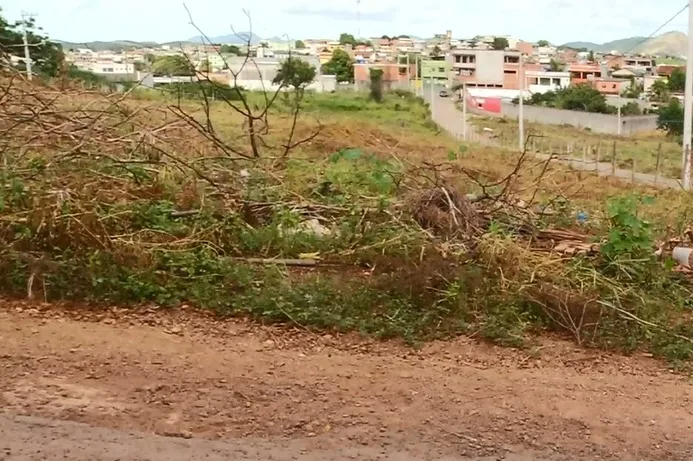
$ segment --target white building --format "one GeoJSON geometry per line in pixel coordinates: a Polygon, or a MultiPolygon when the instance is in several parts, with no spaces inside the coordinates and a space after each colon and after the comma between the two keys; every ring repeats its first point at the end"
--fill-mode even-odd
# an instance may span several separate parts
{"type": "Polygon", "coordinates": [[[562,88],[567,88],[570,84],[570,72],[535,71],[525,71],[526,87],[531,93],[545,93],[549,91],[555,91],[562,88]]]}
{"type": "Polygon", "coordinates": [[[133,74],[136,72],[134,63],[124,62],[108,61],[103,61],[91,62],[86,70],[88,70],[93,73],[99,75],[112,75],[133,74]]]}

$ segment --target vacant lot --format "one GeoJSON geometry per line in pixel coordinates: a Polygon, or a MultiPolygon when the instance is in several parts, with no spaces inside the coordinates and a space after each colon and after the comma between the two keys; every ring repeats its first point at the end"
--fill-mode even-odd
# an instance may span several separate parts
{"type": "Polygon", "coordinates": [[[555,332],[584,345],[628,352],[646,350],[684,368],[693,350],[687,318],[690,294],[687,276],[671,269],[672,238],[686,238],[691,206],[688,195],[635,188],[519,154],[459,143],[439,132],[422,101],[408,94],[391,94],[380,104],[358,94],[305,95],[294,118],[297,94],[241,94],[239,99],[214,102],[144,94],[109,95],[72,88],[52,88],[6,80],[0,112],[4,154],[0,233],[3,245],[0,287],[5,294],[49,301],[66,300],[123,305],[195,306],[219,313],[283,323],[318,331],[356,332],[381,338],[403,338],[410,344],[465,335],[515,347],[530,347],[545,332],[555,332]]]}
{"type": "MultiPolygon", "coordinates": [[[[527,136],[531,136],[528,147],[544,152],[593,160],[598,159],[602,162],[612,162],[615,154],[615,164],[617,168],[632,169],[634,164],[638,172],[654,174],[657,170],[657,159],[659,155],[659,170],[662,177],[681,178],[681,146],[663,132],[646,133],[625,137],[594,133],[590,131],[569,126],[546,125],[527,122],[525,128],[527,136]]],[[[503,119],[488,117],[473,117],[471,122],[478,127],[492,129],[494,137],[500,144],[514,147],[518,144],[519,128],[516,120],[503,119]]]]}

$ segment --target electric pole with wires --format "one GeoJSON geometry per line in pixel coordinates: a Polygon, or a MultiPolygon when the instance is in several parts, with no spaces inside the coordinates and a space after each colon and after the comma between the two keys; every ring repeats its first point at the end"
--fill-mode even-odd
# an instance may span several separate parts
{"type": "Polygon", "coordinates": [[[22,30],[25,61],[27,79],[32,81],[32,64],[30,52],[30,47],[28,42],[28,38],[27,25],[31,19],[35,18],[35,15],[24,12],[21,13],[22,23],[22,30]]]}
{"type": "Polygon", "coordinates": [[[688,24],[688,47],[686,67],[686,72],[684,104],[683,149],[682,155],[683,157],[683,164],[682,181],[684,190],[690,190],[691,172],[691,144],[693,136],[693,39],[693,0],[689,0],[688,9],[689,7],[688,24]]]}

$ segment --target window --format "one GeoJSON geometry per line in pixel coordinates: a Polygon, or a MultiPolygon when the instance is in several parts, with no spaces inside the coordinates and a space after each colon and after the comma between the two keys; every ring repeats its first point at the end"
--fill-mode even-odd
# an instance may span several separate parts
{"type": "Polygon", "coordinates": [[[530,77],[532,78],[529,78],[529,84],[532,85],[537,85],[538,83],[538,78],[534,77],[530,77]]]}
{"type": "Polygon", "coordinates": [[[462,60],[462,63],[466,63],[471,64],[475,63],[475,56],[473,55],[463,55],[461,56],[462,60]]]}
{"type": "Polygon", "coordinates": [[[439,67],[438,70],[439,73],[445,73],[445,67],[439,67]]]}
{"type": "Polygon", "coordinates": [[[617,85],[616,84],[612,84],[612,89],[616,89],[617,85]]]}
{"type": "Polygon", "coordinates": [[[540,78],[540,83],[538,84],[545,86],[550,86],[551,79],[549,78],[540,78]]]}
{"type": "Polygon", "coordinates": [[[553,84],[553,85],[560,86],[560,80],[559,78],[555,78],[552,80],[553,84]]]}
{"type": "Polygon", "coordinates": [[[504,70],[504,74],[515,75],[517,74],[517,71],[513,70],[504,70]]]}
{"type": "Polygon", "coordinates": [[[462,56],[458,55],[455,56],[455,61],[456,63],[460,63],[462,58],[462,56]]]}
{"type": "Polygon", "coordinates": [[[111,73],[115,70],[112,68],[103,68],[103,72],[106,73],[111,72],[111,73]]]}
{"type": "Polygon", "coordinates": [[[504,61],[506,63],[519,63],[519,57],[517,56],[505,56],[504,61]]]}

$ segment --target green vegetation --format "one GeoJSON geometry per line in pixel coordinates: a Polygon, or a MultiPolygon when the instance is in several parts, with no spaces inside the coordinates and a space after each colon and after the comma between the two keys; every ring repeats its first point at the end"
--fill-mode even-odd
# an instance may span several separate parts
{"type": "Polygon", "coordinates": [[[507,39],[503,37],[495,37],[492,45],[494,50],[504,50],[508,48],[509,47],[509,43],[507,39]]]}
{"type": "MultiPolygon", "coordinates": [[[[615,113],[617,109],[607,104],[605,96],[589,84],[579,84],[560,89],[556,91],[551,91],[544,93],[535,93],[524,102],[529,105],[536,105],[561,109],[602,113],[615,113]]],[[[516,97],[515,104],[518,100],[516,97]]]]}
{"type": "Polygon", "coordinates": [[[161,56],[156,58],[152,65],[152,71],[154,75],[161,76],[191,76],[195,75],[195,70],[192,64],[185,56],[177,55],[172,55],[170,56],[161,56]]]}
{"type": "MultiPolygon", "coordinates": [[[[634,159],[638,172],[654,174],[657,168],[657,155],[661,148],[660,167],[661,177],[679,178],[681,174],[681,147],[676,136],[668,136],[666,132],[648,132],[629,137],[597,133],[566,125],[548,125],[526,122],[525,129],[527,134],[533,134],[529,142],[530,146],[544,153],[551,152],[561,155],[569,155],[581,159],[584,153],[587,160],[592,161],[598,157],[601,162],[611,162],[614,158],[616,168],[632,169],[634,159]]],[[[481,128],[491,129],[495,140],[501,145],[516,147],[519,130],[517,120],[474,117],[471,122],[481,128]]]]}
{"type": "Polygon", "coordinates": [[[231,44],[229,45],[225,44],[220,47],[220,52],[223,54],[232,54],[237,56],[241,56],[244,54],[243,53],[240,48],[236,45],[231,44]]]}
{"type": "Polygon", "coordinates": [[[339,49],[335,49],[332,56],[331,60],[324,64],[322,68],[322,73],[329,75],[335,75],[337,82],[341,83],[344,82],[353,82],[354,76],[353,61],[346,51],[339,49]]]}
{"type": "Polygon", "coordinates": [[[525,347],[546,330],[572,338],[582,345],[625,351],[646,350],[681,365],[693,354],[687,317],[690,281],[672,271],[669,257],[654,258],[654,243],[673,233],[681,234],[693,216],[693,201],[675,190],[650,198],[636,188],[624,189],[595,177],[580,177],[559,166],[545,166],[512,153],[463,144],[442,134],[431,122],[427,106],[411,93],[384,93],[380,103],[361,93],[303,94],[311,70],[293,58],[283,63],[280,82],[294,89],[269,104],[266,94],[240,92],[259,125],[249,128],[246,115],[230,110],[227,100],[200,105],[201,98],[160,103],[67,89],[55,100],[53,90],[44,97],[20,99],[26,92],[1,79],[12,104],[0,105],[0,123],[5,123],[7,162],[0,166],[0,289],[6,294],[75,300],[124,305],[151,303],[172,307],[184,302],[225,315],[240,315],[315,329],[359,332],[382,338],[403,338],[410,343],[465,334],[513,347],[525,347]],[[570,258],[553,250],[558,228],[599,247],[570,258]],[[45,128],[40,138],[26,129],[15,105],[22,103],[45,128]],[[101,115],[93,135],[83,142],[64,135],[94,121],[84,105],[101,115]],[[261,149],[256,157],[247,134],[254,129],[261,149]],[[575,221],[578,210],[590,215],[585,223],[575,221]],[[483,198],[472,205],[465,194],[483,198]]]}
{"type": "Polygon", "coordinates": [[[305,49],[306,47],[305,43],[301,40],[296,40],[294,45],[296,49],[305,49]]]}
{"type": "Polygon", "coordinates": [[[659,107],[657,124],[658,128],[667,132],[667,134],[673,137],[681,137],[683,133],[684,121],[684,107],[677,98],[671,98],[669,104],[659,107]]]}
{"type": "Polygon", "coordinates": [[[383,98],[382,78],[383,74],[383,70],[381,69],[374,68],[370,70],[370,97],[376,102],[382,102],[383,98]]]}
{"type": "MultiPolygon", "coordinates": [[[[39,33],[33,18],[29,18],[26,22],[25,26],[27,30],[27,41],[31,47],[32,67],[32,71],[38,75],[48,77],[56,77],[59,73],[62,67],[64,59],[62,47],[39,33]]],[[[3,58],[7,55],[20,55],[23,45],[22,21],[12,24],[8,23],[2,14],[2,10],[0,8],[0,54],[3,58]]],[[[20,70],[24,72],[25,66],[23,59],[20,63],[20,70]]]]}

